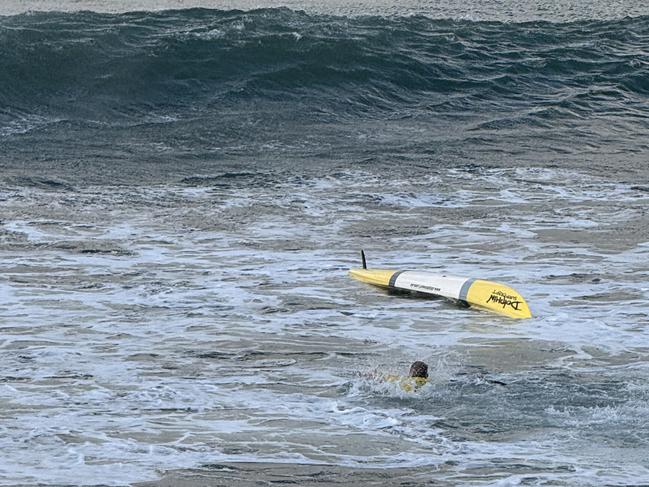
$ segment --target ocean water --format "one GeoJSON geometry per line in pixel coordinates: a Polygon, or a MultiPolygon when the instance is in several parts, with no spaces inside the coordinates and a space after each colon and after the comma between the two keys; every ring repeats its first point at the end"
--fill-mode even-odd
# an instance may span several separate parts
{"type": "Polygon", "coordinates": [[[385,472],[374,480],[387,482],[395,469],[427,472],[429,480],[465,485],[648,485],[649,479],[649,11],[637,3],[543,4],[468,3],[356,4],[183,4],[184,9],[160,10],[172,2],[105,3],[3,2],[0,26],[0,485],[122,485],[159,479],[167,471],[233,462],[328,465],[385,472]],[[391,294],[349,279],[347,269],[359,265],[361,247],[374,267],[440,270],[507,282],[524,294],[535,317],[519,322],[437,300],[391,294]],[[382,374],[405,373],[414,359],[430,363],[431,383],[411,394],[379,379],[382,374]]]}

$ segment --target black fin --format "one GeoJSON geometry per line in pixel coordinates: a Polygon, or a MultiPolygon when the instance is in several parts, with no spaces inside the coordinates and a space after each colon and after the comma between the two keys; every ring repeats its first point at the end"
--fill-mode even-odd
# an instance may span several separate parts
{"type": "Polygon", "coordinates": [[[365,254],[363,250],[361,250],[362,266],[363,269],[367,269],[366,259],[365,254]]]}

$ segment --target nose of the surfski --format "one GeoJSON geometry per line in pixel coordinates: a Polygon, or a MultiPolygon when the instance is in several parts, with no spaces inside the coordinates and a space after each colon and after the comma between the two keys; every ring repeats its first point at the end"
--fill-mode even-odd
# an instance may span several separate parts
{"type": "Polygon", "coordinates": [[[525,308],[525,312],[524,312],[522,317],[527,319],[528,318],[532,318],[532,316],[533,316],[529,307],[526,301],[524,299],[523,301],[525,308]]]}
{"type": "Polygon", "coordinates": [[[467,301],[473,305],[484,308],[502,315],[517,319],[527,319],[532,317],[530,309],[526,301],[520,293],[512,288],[496,282],[481,280],[476,280],[468,290],[467,301]]]}
{"type": "Polygon", "coordinates": [[[521,301],[520,308],[517,316],[514,317],[522,319],[527,319],[532,318],[532,314],[530,309],[527,303],[522,296],[520,297],[521,301]]]}

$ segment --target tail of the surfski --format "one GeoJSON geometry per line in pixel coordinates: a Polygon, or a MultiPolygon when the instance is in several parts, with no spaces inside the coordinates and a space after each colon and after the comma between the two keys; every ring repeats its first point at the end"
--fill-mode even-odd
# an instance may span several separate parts
{"type": "Polygon", "coordinates": [[[363,282],[383,287],[389,287],[391,277],[397,272],[393,270],[377,269],[368,269],[364,250],[361,250],[361,256],[362,268],[352,268],[349,272],[352,277],[363,282]]]}

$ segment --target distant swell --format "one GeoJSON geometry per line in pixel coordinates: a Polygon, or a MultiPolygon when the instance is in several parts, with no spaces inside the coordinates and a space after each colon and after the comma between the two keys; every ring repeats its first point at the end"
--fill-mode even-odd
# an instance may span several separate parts
{"type": "MultiPolygon", "coordinates": [[[[649,94],[648,66],[649,18],[563,24],[539,23],[516,24],[431,20],[421,17],[395,18],[341,18],[310,16],[285,9],[227,12],[196,9],[183,11],[105,15],[91,13],[61,14],[29,14],[0,19],[0,99],[5,130],[9,119],[42,116],[110,122],[138,118],[156,112],[184,111],[190,108],[220,110],[259,100],[295,101],[325,116],[331,110],[349,115],[385,113],[408,106],[446,111],[468,110],[476,104],[522,104],[535,100],[543,107],[552,106],[560,116],[597,112],[607,106],[623,107],[649,94]]],[[[543,123],[543,109],[525,123],[543,123]]]]}
{"type": "MultiPolygon", "coordinates": [[[[511,23],[439,20],[422,17],[338,17],[308,14],[283,8],[247,12],[198,9],[113,15],[92,13],[36,13],[0,18],[0,136],[7,158],[18,168],[41,161],[45,169],[66,167],[74,172],[79,164],[123,161],[122,167],[143,163],[167,164],[171,171],[179,163],[232,162],[226,171],[242,172],[261,159],[277,161],[360,161],[370,163],[418,159],[427,165],[470,160],[501,162],[505,153],[538,161],[540,156],[577,156],[592,163],[609,164],[611,154],[643,154],[647,149],[649,82],[649,16],[605,21],[511,23]]],[[[107,179],[132,178],[123,168],[104,174],[107,179]]]]}

